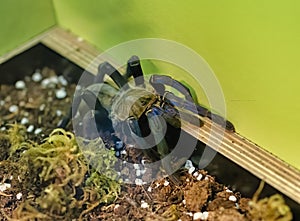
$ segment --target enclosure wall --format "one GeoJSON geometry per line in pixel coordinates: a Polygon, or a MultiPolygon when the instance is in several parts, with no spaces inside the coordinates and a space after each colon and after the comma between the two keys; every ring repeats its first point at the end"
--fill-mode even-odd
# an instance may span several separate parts
{"type": "Polygon", "coordinates": [[[39,1],[35,0],[0,0],[0,28],[1,32],[0,37],[0,55],[1,55],[13,49],[32,38],[34,36],[38,34],[47,29],[55,24],[55,19],[52,1],[48,0],[39,1]]]}

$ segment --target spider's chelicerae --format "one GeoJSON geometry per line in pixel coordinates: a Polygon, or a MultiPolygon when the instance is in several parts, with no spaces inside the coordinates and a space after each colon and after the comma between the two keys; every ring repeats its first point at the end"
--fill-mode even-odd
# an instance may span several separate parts
{"type": "Polygon", "coordinates": [[[222,117],[213,113],[193,99],[189,89],[181,83],[171,77],[163,75],[153,75],[147,80],[143,73],[138,56],[132,56],[127,63],[126,73],[123,75],[109,63],[105,62],[99,65],[97,75],[95,76],[93,84],[75,93],[72,108],[68,115],[64,118],[59,126],[65,128],[71,119],[78,115],[77,113],[83,103],[91,110],[83,114],[82,125],[84,136],[100,136],[109,148],[114,148],[117,157],[125,147],[125,143],[135,142],[135,144],[140,146],[147,145],[150,137],[157,150],[154,154],[152,149],[148,149],[147,156],[150,150],[152,155],[158,154],[160,159],[169,153],[169,147],[176,143],[177,136],[176,133],[180,132],[182,118],[190,123],[198,125],[202,125],[199,116],[209,118],[216,122],[230,131],[234,131],[234,125],[222,117]],[[110,76],[114,83],[109,83],[104,81],[105,75],[110,76]],[[167,86],[178,92],[178,96],[171,92],[166,90],[167,86]],[[97,126],[93,131],[92,123],[97,126]],[[97,134],[92,135],[95,130],[97,134]],[[133,78],[133,82],[128,81],[133,78]]]}

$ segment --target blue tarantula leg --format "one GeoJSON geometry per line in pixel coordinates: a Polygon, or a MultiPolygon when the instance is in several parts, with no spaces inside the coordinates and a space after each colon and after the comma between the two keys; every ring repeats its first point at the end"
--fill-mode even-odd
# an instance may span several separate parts
{"type": "Polygon", "coordinates": [[[190,111],[203,117],[207,117],[213,121],[214,122],[225,128],[229,131],[230,131],[234,132],[235,130],[234,126],[232,123],[221,116],[213,113],[206,108],[204,107],[189,101],[183,99],[176,96],[172,93],[171,92],[167,92],[164,96],[166,100],[168,100],[173,106],[185,109],[190,111]]]}
{"type": "Polygon", "coordinates": [[[99,100],[96,95],[92,92],[88,90],[85,90],[82,94],[81,96],[82,98],[91,110],[95,110],[94,113],[94,118],[96,125],[97,130],[101,138],[107,136],[112,140],[114,144],[115,154],[118,158],[120,155],[120,153],[125,147],[124,143],[116,136],[114,135],[115,131],[114,131],[111,119],[109,117],[109,112],[104,108],[99,100]]]}
{"type": "Polygon", "coordinates": [[[98,68],[98,72],[97,77],[95,80],[97,79],[98,82],[101,83],[103,82],[104,76],[106,74],[112,78],[112,79],[116,84],[119,88],[125,87],[123,88],[128,89],[128,85],[126,79],[122,76],[118,70],[113,67],[110,63],[106,62],[105,62],[101,64],[100,64],[98,68]]]}
{"type": "Polygon", "coordinates": [[[129,117],[127,120],[127,125],[129,126],[130,130],[130,135],[137,144],[143,149],[145,148],[142,148],[148,146],[148,144],[144,138],[142,137],[142,133],[139,126],[138,121],[137,119],[133,117],[129,117]]]}
{"type": "MultiPolygon", "coordinates": [[[[159,154],[161,158],[163,158],[167,156],[169,152],[169,148],[167,143],[165,139],[164,140],[164,135],[163,126],[161,122],[162,114],[162,110],[159,109],[155,107],[154,108],[150,110],[146,113],[151,131],[153,135],[157,148],[159,154]]],[[[175,184],[179,185],[180,181],[176,174],[172,174],[172,162],[166,161],[166,159],[162,159],[162,166],[166,173],[171,176],[169,177],[171,181],[175,184]]]]}
{"type": "Polygon", "coordinates": [[[144,83],[144,79],[143,72],[141,66],[139,57],[134,55],[128,60],[127,64],[126,77],[129,78],[131,76],[133,76],[135,83],[136,86],[140,86],[145,87],[144,83]]]}
{"type": "Polygon", "coordinates": [[[125,146],[121,140],[116,136],[115,136],[111,121],[110,120],[103,112],[96,110],[89,110],[84,116],[82,120],[82,132],[81,136],[88,140],[95,139],[100,137],[103,141],[105,145],[105,147],[109,149],[113,147],[115,152],[115,156],[118,157],[120,156],[121,152],[125,147],[125,146]]]}
{"type": "Polygon", "coordinates": [[[133,117],[131,117],[127,119],[127,124],[130,130],[130,135],[133,139],[139,146],[142,150],[145,155],[151,159],[155,160],[159,160],[160,158],[160,156],[152,149],[147,141],[142,135],[139,124],[137,119],[133,117]]]}
{"type": "MultiPolygon", "coordinates": [[[[150,83],[153,85],[165,85],[170,86],[174,88],[182,94],[184,95],[186,100],[193,102],[193,98],[191,93],[188,87],[187,87],[181,83],[174,79],[168,76],[164,75],[152,75],[150,79],[150,83]]],[[[155,89],[155,86],[154,87],[155,89]]]]}

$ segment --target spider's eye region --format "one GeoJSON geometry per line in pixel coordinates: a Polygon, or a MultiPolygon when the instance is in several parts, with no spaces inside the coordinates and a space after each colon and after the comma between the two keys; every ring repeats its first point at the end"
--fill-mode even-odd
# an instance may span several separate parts
{"type": "Polygon", "coordinates": [[[143,106],[147,105],[147,104],[149,101],[149,99],[143,98],[140,99],[140,104],[143,106]]]}

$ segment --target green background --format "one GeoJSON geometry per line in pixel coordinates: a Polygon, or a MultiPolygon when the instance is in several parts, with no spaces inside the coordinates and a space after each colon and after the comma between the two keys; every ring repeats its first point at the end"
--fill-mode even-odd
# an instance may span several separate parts
{"type": "MultiPolygon", "coordinates": [[[[150,37],[170,39],[186,45],[194,50],[206,60],[214,71],[222,87],[227,105],[227,116],[235,125],[238,132],[296,167],[300,169],[300,138],[300,86],[299,64],[300,52],[300,2],[296,0],[279,1],[273,0],[246,0],[184,1],[158,0],[146,1],[142,0],[118,1],[79,0],[29,1],[0,1],[1,30],[5,34],[0,36],[0,53],[3,53],[55,23],[76,33],[103,50],[125,41],[139,38],[150,37]],[[53,2],[56,19],[54,19],[52,4],[53,2]]],[[[163,72],[170,71],[176,78],[181,79],[175,69],[164,67],[163,72]]],[[[198,96],[201,103],[208,105],[205,97],[199,88],[198,96]]],[[[197,86],[185,79],[188,83],[198,91],[197,86]]]]}
{"type": "Polygon", "coordinates": [[[35,0],[0,0],[0,55],[5,53],[24,43],[34,36],[38,34],[52,26],[56,24],[56,21],[53,6],[53,2],[50,0],[45,0],[41,1],[35,0]]]}

